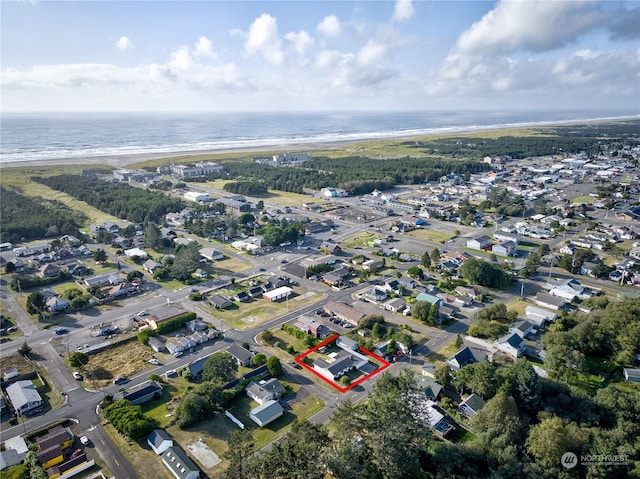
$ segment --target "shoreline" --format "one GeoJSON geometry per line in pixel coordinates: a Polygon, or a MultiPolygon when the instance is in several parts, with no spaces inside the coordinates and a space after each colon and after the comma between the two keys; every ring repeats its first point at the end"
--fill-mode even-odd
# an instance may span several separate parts
{"type": "Polygon", "coordinates": [[[462,134],[467,135],[491,131],[510,130],[522,130],[530,128],[543,128],[553,126],[563,126],[594,123],[614,122],[640,119],[638,115],[633,116],[601,118],[578,120],[564,120],[511,124],[501,124],[478,126],[463,126],[450,128],[434,129],[439,131],[426,132],[422,134],[416,132],[406,133],[397,132],[386,135],[368,136],[364,134],[359,137],[321,141],[303,140],[298,143],[288,143],[283,139],[283,143],[246,146],[227,146],[216,149],[203,149],[147,152],[139,153],[116,153],[108,155],[66,157],[30,160],[18,160],[5,163],[0,157],[0,169],[10,168],[41,167],[64,165],[110,166],[116,168],[125,168],[130,165],[151,160],[159,160],[171,158],[208,155],[221,155],[233,153],[272,153],[278,151],[322,151],[339,149],[344,146],[367,142],[381,142],[415,138],[416,140],[462,134]]]}

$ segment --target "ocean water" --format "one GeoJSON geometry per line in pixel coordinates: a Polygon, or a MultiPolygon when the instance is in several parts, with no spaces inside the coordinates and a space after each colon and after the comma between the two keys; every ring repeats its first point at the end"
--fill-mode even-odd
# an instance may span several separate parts
{"type": "Polygon", "coordinates": [[[0,118],[0,164],[8,165],[17,162],[83,158],[130,155],[163,155],[180,152],[192,152],[279,146],[286,150],[287,145],[324,144],[329,142],[384,138],[508,127],[602,119],[637,117],[637,110],[633,112],[613,111],[454,111],[394,112],[250,113],[92,113],[2,114],[0,118]]]}

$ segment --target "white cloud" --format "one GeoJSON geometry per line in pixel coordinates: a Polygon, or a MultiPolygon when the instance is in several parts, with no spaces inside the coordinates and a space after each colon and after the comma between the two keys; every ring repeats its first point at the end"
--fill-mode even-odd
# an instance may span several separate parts
{"type": "Polygon", "coordinates": [[[307,50],[313,46],[315,41],[306,31],[302,30],[298,32],[290,32],[285,35],[284,38],[291,43],[294,50],[300,57],[305,57],[307,50]]]}
{"type": "Polygon", "coordinates": [[[568,45],[590,30],[602,24],[606,17],[603,13],[596,10],[593,3],[584,0],[568,1],[521,1],[503,0],[492,10],[486,14],[459,37],[454,50],[462,54],[485,55],[523,51],[541,52],[555,49],[568,45]]]}
{"type": "Polygon", "coordinates": [[[387,48],[386,45],[380,42],[373,39],[370,39],[365,46],[363,46],[356,56],[357,60],[360,65],[369,65],[379,63],[385,56],[387,52],[387,48]]]}
{"type": "Polygon", "coordinates": [[[133,44],[130,39],[126,36],[121,36],[116,43],[116,47],[120,50],[123,51],[131,49],[134,47],[133,44]]]}
{"type": "Polygon", "coordinates": [[[173,71],[182,72],[190,70],[193,66],[194,62],[188,47],[186,46],[180,46],[177,51],[172,52],[168,65],[173,71]]]}
{"type": "Polygon", "coordinates": [[[320,34],[326,37],[336,37],[340,36],[341,32],[341,25],[339,19],[334,15],[329,15],[324,18],[317,26],[316,31],[320,34]]]}
{"type": "Polygon", "coordinates": [[[400,22],[408,20],[412,18],[415,14],[415,9],[413,4],[413,0],[396,0],[392,17],[392,21],[400,22]]]}
{"type": "Polygon", "coordinates": [[[249,54],[260,54],[269,62],[275,64],[280,64],[283,60],[283,54],[281,48],[281,41],[278,32],[277,22],[275,18],[268,14],[264,13],[251,24],[248,37],[245,43],[245,51],[249,54]]]}
{"type": "Polygon", "coordinates": [[[211,40],[204,36],[200,36],[195,46],[195,55],[199,57],[203,57],[214,58],[217,56],[215,51],[213,47],[213,44],[211,40]]]}

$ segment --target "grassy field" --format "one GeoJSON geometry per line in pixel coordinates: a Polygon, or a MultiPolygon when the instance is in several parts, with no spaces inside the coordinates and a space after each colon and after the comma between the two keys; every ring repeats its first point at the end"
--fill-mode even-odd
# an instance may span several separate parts
{"type": "Polygon", "coordinates": [[[413,237],[424,240],[431,241],[437,243],[443,243],[455,236],[455,234],[447,232],[437,230],[429,229],[417,229],[409,232],[407,235],[413,237]]]}
{"type": "Polygon", "coordinates": [[[433,352],[426,356],[429,362],[433,363],[437,367],[438,367],[445,363],[447,359],[455,354],[459,349],[453,342],[433,352]]]}
{"type": "Polygon", "coordinates": [[[269,302],[262,300],[250,300],[239,305],[236,302],[232,307],[222,310],[217,310],[209,306],[201,305],[202,309],[206,310],[213,316],[220,320],[224,321],[229,327],[240,330],[252,328],[287,312],[302,308],[308,305],[326,298],[326,294],[303,291],[295,291],[296,295],[287,301],[277,302],[269,302]]]}
{"type": "Polygon", "coordinates": [[[383,235],[367,231],[362,231],[346,238],[341,241],[342,247],[345,248],[353,248],[357,246],[361,247],[366,246],[368,242],[371,242],[377,239],[381,239],[383,235]]]}

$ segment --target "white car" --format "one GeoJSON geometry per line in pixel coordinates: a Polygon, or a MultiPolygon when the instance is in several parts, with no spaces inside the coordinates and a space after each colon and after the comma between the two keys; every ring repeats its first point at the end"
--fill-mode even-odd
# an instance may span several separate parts
{"type": "Polygon", "coordinates": [[[141,311],[137,314],[137,316],[142,317],[147,316],[149,313],[145,310],[141,311]]]}
{"type": "Polygon", "coordinates": [[[83,377],[79,372],[75,371],[72,374],[73,378],[77,380],[82,380],[83,378],[83,377]]]}
{"type": "Polygon", "coordinates": [[[165,375],[168,377],[177,375],[177,373],[175,369],[171,369],[171,370],[166,371],[165,375]]]}
{"type": "Polygon", "coordinates": [[[161,364],[159,360],[156,358],[151,358],[148,362],[151,364],[155,365],[159,365],[161,364]]]}
{"type": "Polygon", "coordinates": [[[89,440],[87,436],[85,435],[84,435],[79,438],[81,443],[81,444],[86,445],[89,443],[89,440]]]}

